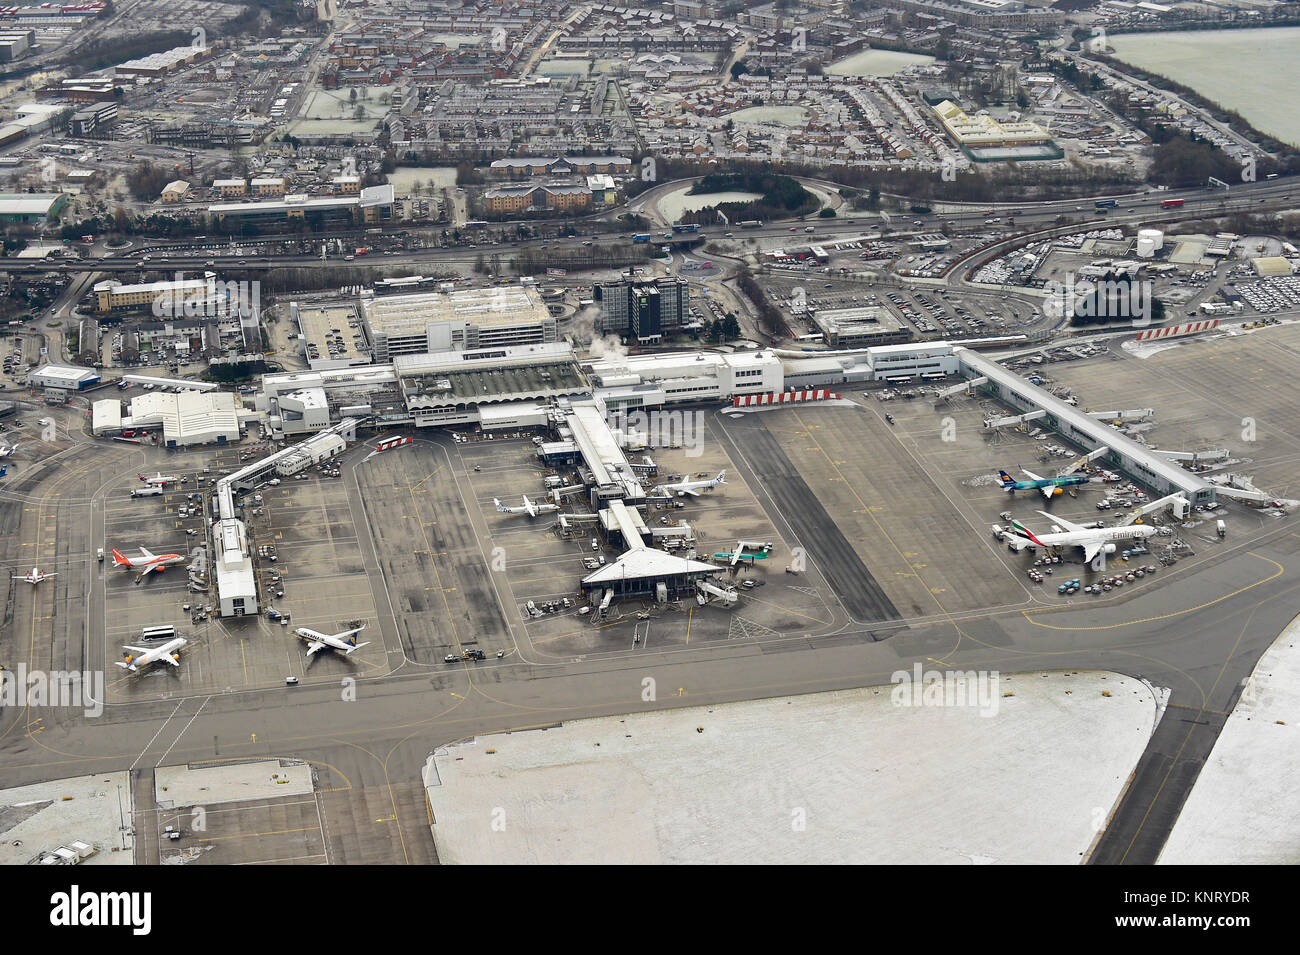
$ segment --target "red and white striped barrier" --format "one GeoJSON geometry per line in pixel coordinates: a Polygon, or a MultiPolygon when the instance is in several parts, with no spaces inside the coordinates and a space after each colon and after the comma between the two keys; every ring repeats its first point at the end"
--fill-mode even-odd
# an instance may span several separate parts
{"type": "Polygon", "coordinates": [[[1145,341],[1193,334],[1214,329],[1219,325],[1219,319],[1212,319],[1161,328],[1147,329],[1139,333],[1136,338],[1137,341],[1145,341]]]}
{"type": "Polygon", "coordinates": [[[410,443],[414,440],[408,436],[406,437],[394,438],[381,441],[376,445],[376,451],[381,452],[410,443]]]}
{"type": "Polygon", "coordinates": [[[771,405],[815,401],[842,398],[841,394],[833,392],[827,389],[809,389],[801,391],[736,396],[733,400],[734,407],[771,405]]]}

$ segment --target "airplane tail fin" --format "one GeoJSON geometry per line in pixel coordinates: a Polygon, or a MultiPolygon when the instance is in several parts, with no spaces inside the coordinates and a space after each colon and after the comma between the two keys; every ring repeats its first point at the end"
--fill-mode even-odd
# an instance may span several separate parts
{"type": "Polygon", "coordinates": [[[1039,546],[1045,546],[1027,527],[1017,520],[1013,520],[1010,525],[1015,531],[1027,538],[1035,544],[1039,546]]]}
{"type": "Polygon", "coordinates": [[[726,471],[724,469],[720,471],[715,480],[719,484],[726,484],[725,477],[726,471]]]}
{"type": "Polygon", "coordinates": [[[1014,485],[1016,483],[1005,470],[999,470],[998,474],[1004,489],[1014,485]]]}
{"type": "Polygon", "coordinates": [[[499,498],[494,498],[493,500],[495,507],[497,511],[502,513],[506,512],[506,508],[502,503],[499,498]]]}
{"type": "Polygon", "coordinates": [[[115,661],[115,665],[116,665],[124,669],[130,669],[129,662],[119,661],[115,661]]]}
{"type": "Polygon", "coordinates": [[[130,560],[117,548],[112,549],[113,562],[115,566],[130,566],[130,560]]]}

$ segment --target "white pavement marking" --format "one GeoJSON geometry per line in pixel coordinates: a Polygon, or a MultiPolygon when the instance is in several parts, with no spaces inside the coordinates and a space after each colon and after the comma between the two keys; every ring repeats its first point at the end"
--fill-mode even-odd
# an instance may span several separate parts
{"type": "Polygon", "coordinates": [[[128,770],[133,770],[139,762],[142,757],[165,727],[170,720],[180,709],[186,700],[182,699],[173,711],[155,733],[148,742],[130,766],[128,770]]]}

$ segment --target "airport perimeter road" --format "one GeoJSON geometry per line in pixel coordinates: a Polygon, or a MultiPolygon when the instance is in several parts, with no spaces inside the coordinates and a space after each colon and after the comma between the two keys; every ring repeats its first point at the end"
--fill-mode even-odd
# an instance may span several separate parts
{"type": "MultiPolygon", "coordinates": [[[[272,757],[305,759],[320,767],[331,860],[426,862],[434,857],[419,772],[426,755],[439,744],[487,733],[526,729],[578,718],[886,684],[894,673],[920,661],[926,668],[1018,672],[1104,668],[1140,677],[1171,691],[1168,709],[1099,848],[1097,862],[1154,862],[1246,675],[1294,614],[1300,542],[1291,519],[1284,519],[1258,539],[1225,550],[1212,564],[1161,570],[1160,585],[1111,602],[919,624],[892,633],[854,624],[827,636],[788,633],[658,650],[617,652],[617,648],[540,665],[511,656],[478,662],[415,667],[391,652],[392,674],[357,679],[354,696],[335,681],[187,694],[173,672],[144,677],[141,688],[157,687],[153,698],[108,705],[99,718],[84,716],[81,707],[5,707],[0,713],[0,748],[6,786],[128,768],[148,776],[159,765],[272,757]],[[645,700],[645,678],[654,679],[654,699],[645,700]]],[[[23,487],[10,511],[23,515],[19,533],[4,546],[10,567],[31,555],[58,561],[60,587],[76,584],[73,596],[88,593],[75,574],[86,562],[87,535],[59,535],[63,520],[86,520],[66,499],[96,499],[107,469],[122,471],[129,461],[103,458],[23,487]]],[[[18,613],[0,628],[6,666],[73,667],[102,664],[83,655],[84,609],[47,583],[19,594],[18,613]],[[48,622],[46,615],[80,609],[79,620],[48,622]]],[[[384,620],[382,632],[391,651],[398,626],[384,620]]],[[[7,484],[0,497],[14,500],[7,484]]]]}

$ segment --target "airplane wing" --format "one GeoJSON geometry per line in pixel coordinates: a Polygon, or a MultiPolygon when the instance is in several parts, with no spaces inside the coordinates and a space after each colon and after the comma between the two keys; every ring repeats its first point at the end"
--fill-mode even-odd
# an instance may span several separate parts
{"type": "Polygon", "coordinates": [[[175,667],[180,667],[179,661],[175,657],[175,653],[179,653],[177,651],[173,653],[166,654],[162,657],[165,661],[175,667]]]}
{"type": "Polygon", "coordinates": [[[135,654],[145,654],[150,652],[150,648],[146,648],[134,646],[123,645],[123,649],[131,652],[135,654]]]}
{"type": "Polygon", "coordinates": [[[308,656],[309,656],[326,647],[326,644],[318,640],[314,640],[308,643],[308,656]]]}
{"type": "Polygon", "coordinates": [[[1045,480],[1041,476],[1021,467],[1022,473],[1032,480],[1045,480]]]}
{"type": "Polygon", "coordinates": [[[1084,559],[1085,563],[1090,563],[1097,555],[1104,543],[1101,541],[1094,541],[1082,545],[1084,552],[1084,559]]]}
{"type": "Polygon", "coordinates": [[[154,559],[155,555],[142,546],[139,549],[142,555],[148,560],[154,559]]]}
{"type": "Polygon", "coordinates": [[[1040,511],[1038,513],[1061,526],[1066,530],[1070,532],[1080,532],[1088,529],[1081,525],[1073,523],[1063,518],[1040,511]]]}
{"type": "Polygon", "coordinates": [[[1050,501],[1057,491],[1057,487],[1052,485],[1049,485],[1039,488],[1045,498],[1050,501]]]}
{"type": "Polygon", "coordinates": [[[699,490],[692,488],[678,488],[678,493],[688,495],[694,497],[699,497],[700,493],[699,490]]]}

